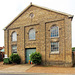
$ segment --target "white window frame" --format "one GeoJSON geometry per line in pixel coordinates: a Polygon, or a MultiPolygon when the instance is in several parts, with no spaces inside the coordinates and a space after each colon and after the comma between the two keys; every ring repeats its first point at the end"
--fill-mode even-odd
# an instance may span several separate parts
{"type": "Polygon", "coordinates": [[[58,27],[58,36],[51,37],[51,28],[55,26],[52,26],[50,29],[50,37],[53,38],[58,38],[59,36],[59,27],[57,26],[55,27],[58,27]]]}
{"type": "Polygon", "coordinates": [[[36,37],[36,33],[34,28],[30,29],[29,32],[29,40],[35,40],[36,37]],[[35,34],[35,36],[34,34],[35,38],[33,39],[34,38],[30,38],[31,34],[30,36],[30,31],[33,30],[34,30],[35,34]]]}
{"type": "Polygon", "coordinates": [[[13,32],[11,37],[12,41],[13,42],[17,41],[17,33],[15,32],[13,32]],[[16,33],[15,35],[13,34],[16,33]]]}
{"type": "Polygon", "coordinates": [[[50,50],[51,55],[52,54],[56,54],[54,53],[59,54],[59,42],[50,42],[53,43],[58,43],[58,51],[52,51],[50,50]]]}

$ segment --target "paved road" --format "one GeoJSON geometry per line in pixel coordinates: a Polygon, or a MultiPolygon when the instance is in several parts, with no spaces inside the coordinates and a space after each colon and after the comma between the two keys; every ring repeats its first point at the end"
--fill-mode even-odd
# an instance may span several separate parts
{"type": "Polygon", "coordinates": [[[40,74],[0,74],[1,75],[75,75],[75,74],[42,74],[38,73],[40,74]]]}

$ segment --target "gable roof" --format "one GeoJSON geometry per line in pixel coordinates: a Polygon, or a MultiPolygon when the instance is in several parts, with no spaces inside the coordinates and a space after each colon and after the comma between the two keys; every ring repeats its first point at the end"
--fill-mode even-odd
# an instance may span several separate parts
{"type": "Polygon", "coordinates": [[[63,15],[67,16],[72,19],[74,15],[69,14],[62,12],[51,9],[50,9],[43,7],[38,6],[31,3],[30,4],[30,5],[24,9],[21,13],[10,22],[3,30],[5,30],[16,20],[28,9],[32,6],[33,6],[46,10],[55,12],[63,15]]]}

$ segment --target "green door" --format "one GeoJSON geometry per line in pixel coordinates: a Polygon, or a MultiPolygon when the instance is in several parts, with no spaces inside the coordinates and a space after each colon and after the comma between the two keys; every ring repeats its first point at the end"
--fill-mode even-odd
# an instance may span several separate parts
{"type": "Polygon", "coordinates": [[[25,53],[25,57],[26,63],[28,63],[30,59],[30,55],[35,52],[36,52],[36,48],[29,48],[27,49],[26,49],[25,53]]]}

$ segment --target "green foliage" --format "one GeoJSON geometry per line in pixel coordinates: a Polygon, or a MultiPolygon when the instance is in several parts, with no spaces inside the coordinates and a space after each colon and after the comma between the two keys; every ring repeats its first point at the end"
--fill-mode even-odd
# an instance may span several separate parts
{"type": "Polygon", "coordinates": [[[6,64],[9,64],[9,58],[4,58],[3,62],[6,64]]]}
{"type": "Polygon", "coordinates": [[[41,54],[36,52],[34,54],[33,52],[30,56],[31,61],[36,64],[38,65],[41,64],[42,58],[41,59],[41,54]]]}
{"type": "Polygon", "coordinates": [[[21,60],[20,56],[17,54],[11,54],[10,59],[11,62],[13,63],[20,64],[21,60]]]}
{"type": "Polygon", "coordinates": [[[74,48],[73,46],[72,51],[75,51],[75,47],[74,48]]]}

